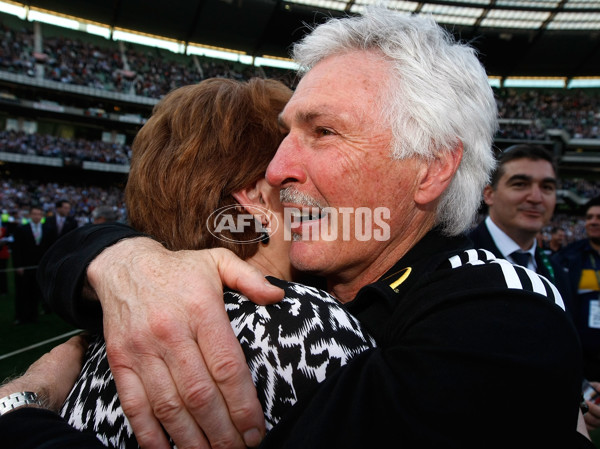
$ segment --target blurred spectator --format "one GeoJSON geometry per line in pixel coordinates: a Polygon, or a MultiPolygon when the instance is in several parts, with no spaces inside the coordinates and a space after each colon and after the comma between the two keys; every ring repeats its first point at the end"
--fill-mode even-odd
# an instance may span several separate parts
{"type": "Polygon", "coordinates": [[[99,224],[108,222],[117,221],[117,214],[112,206],[99,206],[92,211],[92,224],[99,224]]]}
{"type": "MultiPolygon", "coordinates": [[[[561,264],[569,275],[575,307],[572,313],[582,346],[583,351],[584,375],[587,380],[594,381],[594,386],[598,389],[600,378],[600,236],[600,196],[590,200],[586,205],[585,226],[587,237],[570,244],[554,255],[553,260],[561,264]]],[[[590,431],[598,427],[600,422],[600,405],[588,401],[589,412],[584,415],[585,422],[590,431]]]]}
{"type": "Polygon", "coordinates": [[[43,212],[41,208],[34,205],[29,208],[29,222],[20,226],[15,230],[12,256],[15,270],[15,286],[16,290],[15,301],[15,324],[33,323],[37,321],[38,315],[38,308],[42,301],[42,295],[36,279],[36,269],[43,255],[52,242],[52,232],[47,229],[46,225],[42,224],[43,212]]]}
{"type": "Polygon", "coordinates": [[[53,240],[54,241],[61,237],[70,231],[75,229],[78,227],[78,223],[71,214],[71,205],[69,201],[63,198],[59,200],[55,203],[54,213],[46,218],[45,222],[48,232],[50,232],[53,240]]]}
{"type": "Polygon", "coordinates": [[[599,298],[600,290],[600,197],[596,197],[588,202],[586,206],[585,225],[587,237],[570,244],[553,256],[553,260],[560,264],[569,275],[573,296],[577,307],[573,312],[574,321],[579,332],[584,354],[584,374],[589,380],[600,381],[600,302],[599,298]]]}
{"type": "Polygon", "coordinates": [[[549,254],[550,256],[562,249],[565,244],[566,240],[566,234],[563,228],[554,226],[551,230],[550,239],[546,247],[547,250],[549,250],[549,254]]]}
{"type": "Polygon", "coordinates": [[[8,292],[8,275],[7,271],[8,265],[8,261],[10,257],[9,243],[13,237],[9,236],[8,227],[4,226],[4,223],[0,223],[0,295],[6,295],[8,292]]]}

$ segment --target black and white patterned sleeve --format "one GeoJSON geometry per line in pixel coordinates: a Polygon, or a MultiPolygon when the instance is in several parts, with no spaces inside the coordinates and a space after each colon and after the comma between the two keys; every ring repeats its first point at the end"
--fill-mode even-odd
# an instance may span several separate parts
{"type": "Polygon", "coordinates": [[[448,259],[448,263],[451,268],[456,269],[466,265],[473,265],[494,267],[499,274],[499,285],[511,289],[528,291],[545,297],[565,311],[565,304],[559,291],[551,281],[533,271],[521,266],[515,265],[504,259],[495,257],[490,251],[483,249],[469,249],[448,259]]]}
{"type": "MultiPolygon", "coordinates": [[[[375,346],[374,342],[355,319],[334,298],[319,290],[297,284],[283,284],[287,295],[279,304],[268,306],[258,306],[236,293],[226,291],[225,302],[232,326],[241,344],[251,371],[264,412],[268,430],[272,427],[295,402],[306,396],[331,373],[357,354],[375,346]]],[[[60,413],[75,428],[94,433],[103,444],[111,448],[134,448],[138,446],[130,424],[123,412],[112,373],[107,361],[106,346],[102,336],[98,336],[88,349],[82,371],[73,389],[64,403],[60,413]]]]}
{"type": "Polygon", "coordinates": [[[356,319],[335,299],[321,290],[294,283],[286,283],[285,287],[286,297],[277,304],[266,306],[256,305],[238,293],[226,292],[225,297],[226,308],[233,328],[243,348],[263,408],[268,430],[277,423],[289,407],[307,395],[331,373],[347,363],[354,356],[370,348],[375,347],[375,343],[356,319]]]}

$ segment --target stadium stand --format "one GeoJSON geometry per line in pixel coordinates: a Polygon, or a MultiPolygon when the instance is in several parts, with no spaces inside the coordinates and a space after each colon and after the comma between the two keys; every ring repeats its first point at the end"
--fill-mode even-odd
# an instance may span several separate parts
{"type": "MultiPolygon", "coordinates": [[[[78,31],[23,20],[0,13],[0,169],[3,185],[0,207],[14,219],[19,220],[22,210],[33,201],[42,203],[47,212],[51,212],[53,199],[64,195],[73,201],[75,214],[80,222],[86,222],[95,205],[108,204],[118,209],[121,219],[125,219],[120,192],[126,179],[130,145],[137,131],[150,114],[153,106],[169,90],[210,77],[245,79],[255,76],[279,78],[292,87],[297,79],[292,72],[281,69],[249,66],[234,62],[173,53],[167,50],[111,40],[78,31]]],[[[551,149],[564,161],[575,157],[574,169],[561,170],[565,177],[561,181],[557,219],[568,231],[569,240],[582,234],[580,221],[569,219],[587,199],[600,191],[595,180],[577,178],[577,160],[583,156],[595,157],[600,147],[600,91],[592,89],[537,89],[495,88],[501,120],[495,144],[500,149],[524,140],[539,143],[551,149]]]]}

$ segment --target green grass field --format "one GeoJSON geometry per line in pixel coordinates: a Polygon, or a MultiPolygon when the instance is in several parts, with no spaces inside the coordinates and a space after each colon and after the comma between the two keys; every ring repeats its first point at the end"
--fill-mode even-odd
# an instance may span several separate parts
{"type": "Polygon", "coordinates": [[[56,345],[67,340],[69,336],[59,337],[65,334],[75,331],[74,327],[66,323],[55,314],[40,315],[38,323],[30,324],[14,325],[14,280],[11,272],[9,272],[9,295],[0,295],[0,381],[21,373],[33,362],[56,345]]]}

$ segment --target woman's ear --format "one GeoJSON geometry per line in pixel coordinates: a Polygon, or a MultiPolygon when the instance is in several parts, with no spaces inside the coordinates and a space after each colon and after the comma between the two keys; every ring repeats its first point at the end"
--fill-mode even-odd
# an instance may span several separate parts
{"type": "Polygon", "coordinates": [[[236,201],[242,206],[250,213],[255,213],[247,209],[248,207],[255,206],[261,206],[260,201],[260,193],[258,187],[259,180],[232,194],[236,201]]]}
{"type": "Polygon", "coordinates": [[[240,205],[244,207],[249,214],[264,214],[265,209],[271,209],[273,205],[272,202],[272,197],[274,190],[274,188],[270,186],[264,178],[255,182],[243,189],[233,193],[232,195],[240,205]],[[258,206],[258,209],[252,206],[258,206]]]}

